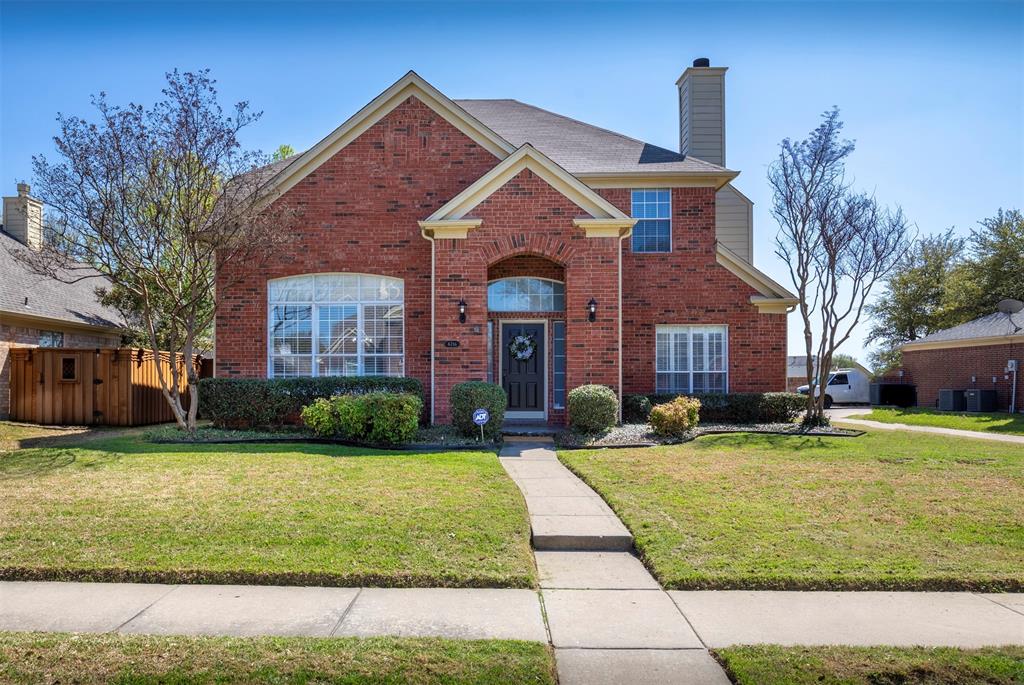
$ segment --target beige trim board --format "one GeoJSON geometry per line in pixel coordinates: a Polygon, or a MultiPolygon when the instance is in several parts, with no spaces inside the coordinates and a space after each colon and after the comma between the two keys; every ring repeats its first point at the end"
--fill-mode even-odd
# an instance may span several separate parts
{"type": "Polygon", "coordinates": [[[322,140],[301,155],[277,175],[269,184],[267,201],[271,201],[291,188],[399,105],[410,97],[416,97],[446,120],[500,159],[504,159],[515,150],[514,146],[467,112],[413,71],[409,72],[384,91],[322,140]]]}
{"type": "Polygon", "coordinates": [[[120,334],[124,333],[124,328],[93,325],[81,322],[75,322],[19,312],[1,311],[2,323],[9,325],[21,325],[36,328],[44,328],[48,330],[55,330],[66,329],[76,331],[105,334],[120,334]]]}
{"type": "Polygon", "coordinates": [[[712,187],[717,191],[739,176],[739,172],[724,170],[720,172],[675,172],[671,173],[659,172],[586,173],[580,173],[575,176],[593,189],[664,187],[712,187]]]}
{"type": "Polygon", "coordinates": [[[785,300],[793,300],[792,304],[800,303],[796,296],[787,289],[721,244],[716,245],[716,261],[735,275],[766,297],[776,301],[785,300]]]}
{"type": "Polygon", "coordinates": [[[429,232],[433,238],[442,239],[466,239],[469,231],[479,227],[482,223],[482,219],[460,219],[462,220],[419,221],[418,223],[422,230],[429,232]]]}
{"type": "Polygon", "coordinates": [[[1024,344],[1024,334],[1018,335],[994,336],[959,340],[910,342],[903,345],[900,351],[907,352],[973,347],[1019,344],[1024,344]]]}
{"type": "Polygon", "coordinates": [[[531,145],[526,143],[479,179],[461,192],[427,218],[427,223],[462,219],[477,206],[506,183],[524,170],[530,170],[556,190],[575,203],[595,219],[615,219],[625,223],[634,221],[616,207],[531,145]]]}
{"type": "Polygon", "coordinates": [[[751,304],[758,308],[759,313],[764,314],[785,314],[791,312],[799,303],[798,298],[781,298],[767,297],[754,295],[750,297],[751,304]]]}
{"type": "Polygon", "coordinates": [[[573,220],[575,226],[584,230],[587,238],[591,237],[596,238],[603,237],[622,238],[629,237],[632,233],[632,229],[638,219],[630,219],[624,220],[616,218],[608,219],[595,219],[577,218],[573,220]]]}
{"type": "Polygon", "coordinates": [[[681,84],[684,79],[690,74],[703,75],[724,75],[727,71],[729,67],[716,67],[712,66],[706,67],[692,67],[686,68],[676,82],[677,86],[681,84]]]}

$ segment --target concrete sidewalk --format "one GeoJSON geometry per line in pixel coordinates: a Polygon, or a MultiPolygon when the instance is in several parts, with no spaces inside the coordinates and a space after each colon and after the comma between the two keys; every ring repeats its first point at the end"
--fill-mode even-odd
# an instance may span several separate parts
{"type": "Polygon", "coordinates": [[[871,420],[850,418],[859,415],[863,415],[871,411],[871,407],[844,407],[831,409],[826,412],[832,420],[837,422],[848,423],[854,426],[875,429],[918,432],[955,437],[987,440],[1012,443],[1024,446],[1024,435],[1001,434],[939,427],[880,422],[871,420]]]}

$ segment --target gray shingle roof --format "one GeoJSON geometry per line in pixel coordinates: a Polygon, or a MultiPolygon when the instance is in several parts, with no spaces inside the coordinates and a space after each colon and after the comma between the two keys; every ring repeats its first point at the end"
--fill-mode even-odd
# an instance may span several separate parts
{"type": "Polygon", "coordinates": [[[722,167],[564,116],[511,99],[465,99],[454,101],[484,124],[517,147],[528,142],[572,174],[638,172],[664,172],[716,173],[726,170],[722,167]]]}
{"type": "Polygon", "coordinates": [[[964,341],[981,338],[1006,337],[1017,335],[1024,335],[1024,311],[1011,315],[1001,312],[995,312],[966,323],[928,335],[913,341],[909,344],[940,342],[964,341]]]}
{"type": "Polygon", "coordinates": [[[90,278],[70,284],[37,274],[15,256],[17,252],[28,249],[9,234],[0,231],[0,312],[45,318],[84,325],[111,328],[123,327],[125,321],[116,310],[100,305],[94,291],[102,282],[99,278],[90,278]]]}

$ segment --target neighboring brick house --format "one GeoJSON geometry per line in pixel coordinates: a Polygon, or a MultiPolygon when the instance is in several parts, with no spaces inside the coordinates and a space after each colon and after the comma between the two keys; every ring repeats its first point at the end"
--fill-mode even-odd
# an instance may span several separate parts
{"type": "Polygon", "coordinates": [[[17,185],[19,195],[3,198],[3,225],[0,234],[0,418],[7,418],[10,406],[10,367],[9,350],[13,347],[55,347],[78,348],[115,347],[120,346],[123,320],[119,313],[100,304],[95,295],[97,279],[91,278],[70,284],[35,274],[16,256],[18,252],[39,248],[43,239],[43,204],[31,196],[29,185],[21,183],[17,185]]]}
{"type": "Polygon", "coordinates": [[[940,331],[906,344],[902,348],[902,364],[905,379],[917,385],[918,405],[926,407],[937,407],[940,389],[962,390],[967,389],[996,390],[997,410],[1008,411],[1012,402],[1015,412],[1024,410],[1019,379],[1020,368],[1024,363],[1024,311],[1013,314],[996,312],[952,328],[940,331]],[[1015,364],[1018,370],[1014,372],[1009,367],[1015,364]]]}
{"type": "Polygon", "coordinates": [[[797,302],[789,292],[753,267],[749,201],[729,183],[739,174],[724,167],[724,70],[699,60],[679,78],[680,152],[671,151],[512,100],[451,100],[411,71],[307,152],[271,166],[273,197],[301,211],[293,246],[258,270],[238,265],[220,271],[215,353],[216,376],[257,377],[379,373],[415,376],[425,383],[432,421],[448,422],[451,386],[471,379],[502,383],[509,396],[509,419],[564,421],[567,391],[582,384],[603,383],[619,393],[784,390],[786,381],[786,313],[797,302]]]}

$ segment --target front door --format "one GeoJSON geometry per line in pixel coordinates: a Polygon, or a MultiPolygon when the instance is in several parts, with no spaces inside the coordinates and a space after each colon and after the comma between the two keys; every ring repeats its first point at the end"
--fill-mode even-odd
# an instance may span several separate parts
{"type": "Polygon", "coordinates": [[[546,406],[545,369],[545,325],[541,323],[521,323],[509,322],[501,324],[501,364],[502,384],[508,396],[508,411],[511,418],[544,418],[546,406]]]}

